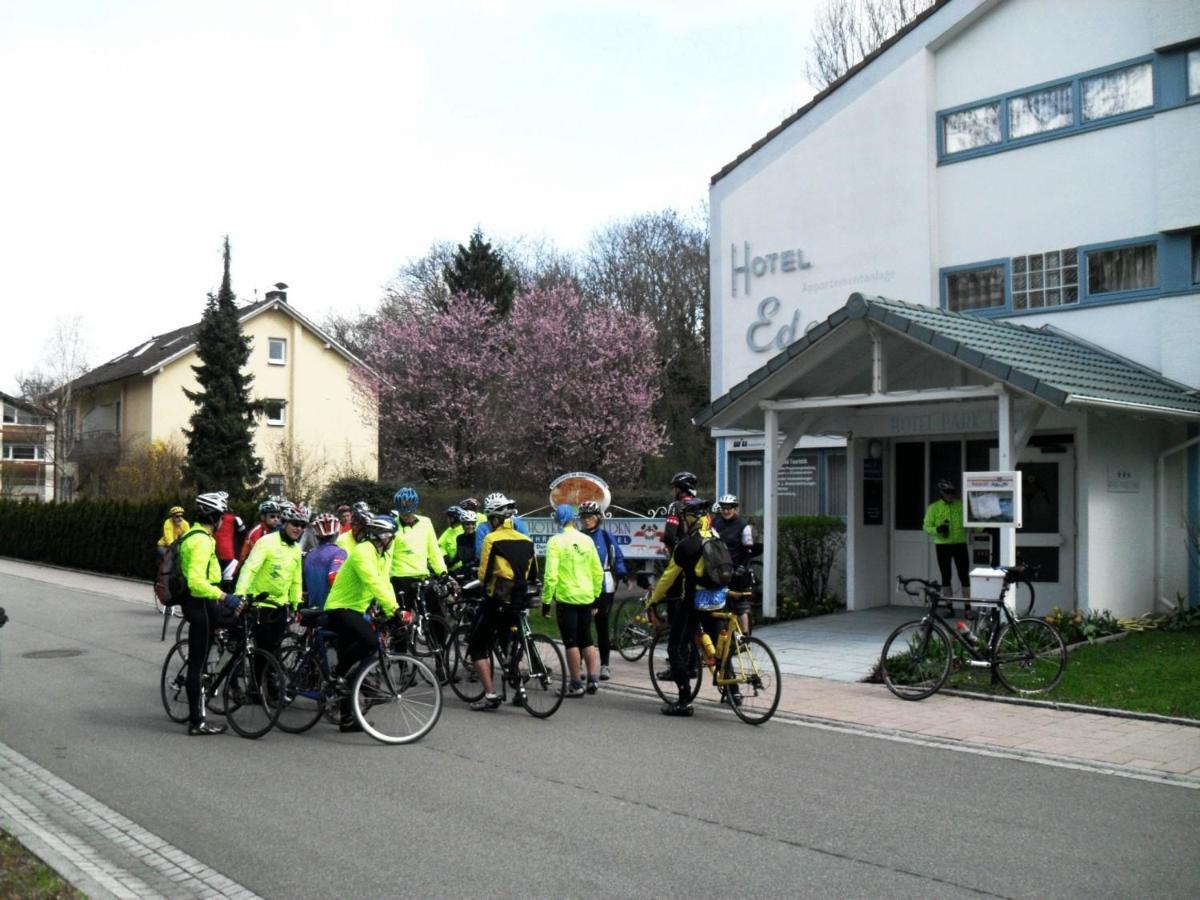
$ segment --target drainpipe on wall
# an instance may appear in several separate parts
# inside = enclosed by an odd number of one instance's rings
[[[1155,604],[1161,603],[1169,610],[1174,610],[1174,604],[1161,595],[1165,578],[1163,571],[1165,561],[1163,547],[1165,540],[1163,519],[1166,504],[1165,463],[1167,457],[1174,455],[1200,443],[1199,435],[1164,451],[1158,456],[1156,476],[1155,509],[1155,529],[1154,552],[1155,563],[1154,576],[1154,592]]]

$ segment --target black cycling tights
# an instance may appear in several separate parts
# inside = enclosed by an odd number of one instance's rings
[[[203,694],[203,675],[215,628],[227,624],[233,618],[226,615],[219,602],[198,598],[187,595],[181,605],[184,616],[188,623],[188,647],[186,689],[189,706],[190,723],[195,726],[205,721],[206,698]]]
[[[611,645],[610,632],[610,616],[614,597],[614,593],[602,593],[594,605],[597,611],[594,617],[594,623],[597,637],[596,644],[599,653],[600,663],[603,667],[609,665]]]

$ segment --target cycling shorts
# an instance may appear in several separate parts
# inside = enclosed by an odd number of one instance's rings
[[[486,597],[479,607],[468,644],[468,654],[472,662],[488,658],[496,635],[502,629],[506,632],[515,627],[519,627],[519,610],[508,604],[503,604],[493,597]]]
[[[556,618],[562,640],[565,647],[584,649],[593,646],[592,634],[593,604],[573,605],[559,602],[556,606]]]

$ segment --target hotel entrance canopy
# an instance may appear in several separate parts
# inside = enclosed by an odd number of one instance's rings
[[[1111,411],[1137,416],[1200,422],[1200,390],[1175,382],[1108,351],[1048,326],[1039,328],[856,293],[842,307],[695,415],[692,422],[703,427],[764,431],[764,615],[774,616],[777,548],[777,477],[780,466],[803,436],[822,434],[852,436],[856,417],[872,410],[987,400],[996,402],[1000,470],[1011,470],[1046,409]],[[1013,534],[1006,530],[1001,539],[1001,564],[1015,563]]]

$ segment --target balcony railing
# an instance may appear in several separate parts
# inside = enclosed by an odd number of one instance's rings
[[[102,430],[93,430],[80,433],[70,451],[71,459],[104,457],[109,456],[115,457],[119,455],[120,443],[120,436],[116,431]]]

